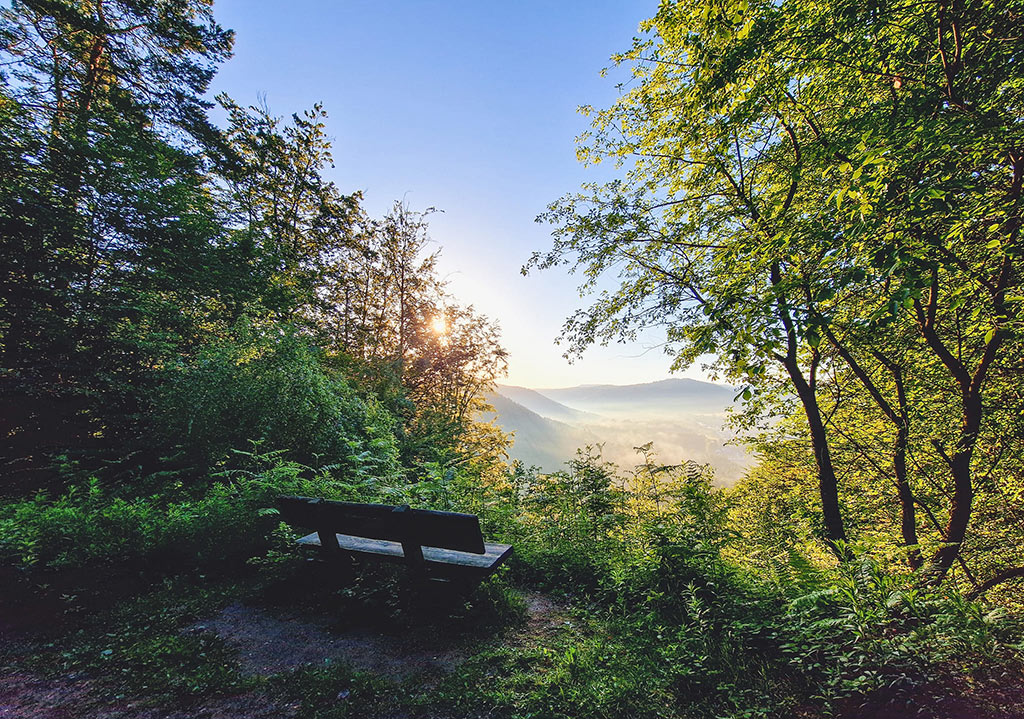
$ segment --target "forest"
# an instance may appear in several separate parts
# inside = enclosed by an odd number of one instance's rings
[[[582,163],[614,165],[614,180],[586,185],[537,210],[552,236],[548,248],[523,247],[524,275],[574,271],[587,306],[567,315],[561,340],[571,356],[658,327],[675,371],[700,363],[739,393],[729,421],[757,462],[731,488],[717,486],[711,467],[639,445],[633,466],[616,466],[585,445],[552,473],[512,461],[488,401],[509,363],[497,322],[451,294],[428,230],[432,212],[398,201],[379,217],[334,182],[328,114],[324,107],[273,109],[208,92],[217,69],[231,58],[235,34],[217,23],[213,0],[13,0],[0,8],[0,717],[46,718],[335,717],[1024,717],[1024,238],[1024,3],[1020,0],[664,0],[611,65],[627,77],[609,107],[580,109],[592,123],[575,148]],[[294,541],[301,534],[274,507],[279,494],[475,513],[487,539],[513,545],[512,559],[468,596],[429,596],[404,572],[373,564],[334,579]],[[313,657],[319,646],[349,648]]]

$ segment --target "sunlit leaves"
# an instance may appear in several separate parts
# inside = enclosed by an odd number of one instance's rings
[[[594,126],[579,152],[585,159],[614,158],[623,169],[620,180],[555,202],[541,218],[555,225],[553,249],[533,257],[530,266],[544,268],[567,262],[584,271],[583,292],[606,288],[608,274],[618,279],[618,290],[604,290],[564,326],[572,353],[590,344],[630,338],[643,327],[662,325],[677,369],[712,351],[727,374],[755,388],[778,376],[763,368],[778,361],[813,403],[815,375],[857,365],[864,383],[888,361],[906,374],[927,376],[935,389],[914,401],[947,404],[965,396],[963,434],[950,439],[949,423],[934,425],[935,442],[957,445],[959,466],[972,454],[978,423],[977,406],[993,361],[1015,356],[1009,347],[1017,321],[1021,211],[1021,65],[1024,53],[1019,27],[1024,7],[977,3],[942,11],[934,4],[896,3],[878,7],[845,2],[692,2],[664,2],[630,50],[612,58],[633,70],[634,80],[612,107],[591,114]],[[970,502],[961,470],[959,508]],[[876,386],[874,400],[887,402]]]

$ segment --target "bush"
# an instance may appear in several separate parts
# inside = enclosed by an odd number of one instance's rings
[[[269,536],[279,522],[272,508],[277,494],[306,494],[356,500],[377,490],[371,485],[340,482],[327,470],[316,470],[282,459],[279,453],[260,455],[246,455],[255,468],[222,473],[203,491],[183,487],[169,488],[164,493],[140,497],[118,496],[93,479],[51,501],[44,493],[27,500],[0,506],[0,562],[29,567],[60,568],[115,567],[125,569],[157,565],[163,568],[208,563],[260,553],[269,545]]]
[[[1020,659],[1012,643],[1020,641],[1021,625],[1002,610],[985,608],[982,604],[966,600],[952,588],[923,586],[915,575],[895,575],[870,560],[842,565],[822,588],[793,600],[779,625],[787,638],[780,648],[791,664],[802,672],[826,701],[874,692],[889,701],[898,702],[920,695],[930,685],[938,685],[944,679],[957,674],[972,673],[980,667],[997,667]]]
[[[388,478],[399,473],[395,419],[372,398],[361,398],[343,376],[327,367],[322,353],[294,331],[260,333],[243,324],[232,338],[203,346],[193,357],[167,367],[163,390],[155,399],[155,431],[161,444],[182,446],[191,458],[208,467],[230,450],[245,446],[255,439],[267,450],[287,450],[291,459],[311,465],[336,464],[346,469]]]

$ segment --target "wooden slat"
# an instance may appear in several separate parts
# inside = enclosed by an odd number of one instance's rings
[[[372,539],[417,542],[421,545],[480,554],[485,552],[484,543],[477,515],[418,509],[400,512],[393,505],[363,504],[294,496],[280,496],[277,503],[283,519],[292,525],[320,530],[330,530],[348,535]]]
[[[493,543],[484,543],[485,551],[481,554],[463,552],[442,548],[423,546],[422,551],[426,566],[441,568],[446,567],[479,570],[489,573],[502,564],[512,553],[512,545]],[[389,561],[405,562],[405,557],[400,542],[337,534],[337,541],[342,551]],[[320,541],[316,532],[298,539],[299,544],[320,547]]]
[[[485,553],[485,547],[477,515],[418,509],[412,512],[413,527],[412,532],[421,545],[481,554]]]
[[[402,530],[397,518],[393,516],[394,506],[388,505],[354,503],[295,496],[282,496],[277,499],[278,507],[285,521],[296,526],[318,529],[330,528],[336,532],[341,532],[352,535],[381,539],[396,539]]]

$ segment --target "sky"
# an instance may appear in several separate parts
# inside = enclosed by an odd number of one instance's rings
[[[615,76],[599,77],[613,53],[628,49],[641,21],[655,13],[658,0],[576,0],[500,2],[489,0],[289,0],[217,0],[214,14],[221,25],[236,31],[235,52],[213,82],[211,94],[225,92],[242,104],[265,103],[274,115],[287,115],[323,103],[336,167],[326,174],[345,192],[364,191],[366,209],[374,216],[383,215],[395,200],[404,200],[412,210],[439,209],[429,218],[431,240],[442,249],[439,267],[452,295],[499,323],[510,358],[506,383],[538,388],[602,383],[627,384],[666,379],[671,359],[660,350],[661,331],[653,330],[635,344],[593,348],[570,365],[554,342],[566,317],[588,303],[577,292],[578,279],[558,268],[523,277],[519,271],[532,252],[549,248],[551,227],[534,222],[547,205],[585,182],[609,179],[608,170],[584,167],[576,161],[574,140],[589,124],[576,110],[580,105],[609,106],[617,96]],[[703,377],[697,368],[681,376]]]

